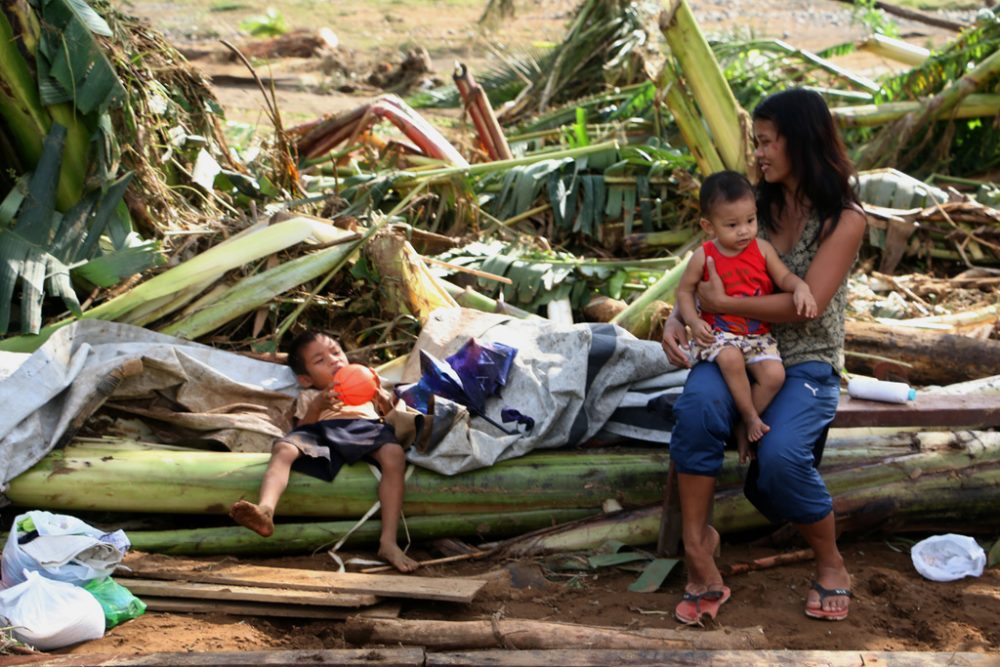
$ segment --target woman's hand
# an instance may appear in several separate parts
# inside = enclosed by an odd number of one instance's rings
[[[685,326],[676,317],[670,316],[665,323],[661,343],[670,362],[676,366],[686,368],[691,367],[691,360],[688,353],[689,348]]]
[[[708,275],[708,280],[698,282],[697,293],[700,307],[704,312],[715,313],[725,313],[730,312],[724,285],[717,272],[713,257],[706,257],[706,267]]]

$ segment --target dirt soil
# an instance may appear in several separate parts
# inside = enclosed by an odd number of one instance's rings
[[[880,538],[843,544],[856,595],[849,620],[839,623],[810,620],[801,611],[812,574],[810,564],[797,564],[731,577],[732,599],[723,608],[715,627],[742,628],[760,626],[764,647],[778,649],[977,651],[1000,651],[1000,571],[990,569],[980,578],[948,583],[930,583],[915,572],[905,548],[898,551]],[[502,32],[481,36],[475,23],[485,3],[480,0],[339,0],[333,3],[293,2],[279,6],[292,28],[329,26],[342,41],[338,51],[348,74],[320,58],[255,62],[261,72],[280,79],[277,96],[288,125],[359,104],[379,92],[363,83],[363,77],[380,63],[401,61],[403,50],[418,46],[427,48],[438,75],[447,79],[455,59],[464,59],[474,70],[497,62],[485,44],[512,50],[538,42],[558,42],[576,3],[568,0],[515,0],[517,17],[504,23]],[[469,620],[500,616],[632,628],[677,628],[670,612],[680,597],[684,579],[679,567],[660,591],[646,595],[626,591],[636,573],[610,569],[580,574],[552,573],[541,558],[513,562],[489,561],[425,568],[419,576],[473,576],[503,571],[471,605],[404,603],[402,618]],[[120,653],[345,648],[341,623],[300,621],[215,614],[149,613],[110,630],[103,639],[79,645],[62,653]],[[264,12],[265,5],[181,1],[166,3],[138,0],[127,10],[146,17],[182,48],[208,53],[195,62],[218,80],[216,92],[229,118],[256,123],[266,118],[257,87],[237,79],[247,74],[242,66],[220,61],[218,38],[246,41],[236,27],[242,18]],[[783,38],[801,48],[816,49],[863,36],[867,28],[853,21],[850,7],[839,2],[790,0],[691,0],[696,15],[709,35],[752,31],[758,36]],[[939,44],[949,36],[945,30],[899,20],[900,32],[918,45]],[[251,562],[282,567],[333,569],[333,562],[326,555]],[[725,543],[722,564],[774,554],[775,549]],[[851,56],[840,64],[871,75],[892,65],[864,54]],[[945,13],[951,19],[969,18],[970,11]],[[438,556],[417,550],[417,558]]]
[[[802,609],[813,571],[808,562],[729,577],[733,596],[705,630],[759,628],[760,648],[809,650],[928,651],[1000,652],[1000,569],[988,569],[982,577],[941,584],[925,580],[914,569],[907,552],[892,542],[879,540],[845,541],[843,551],[853,577],[854,598],[849,618],[839,623],[805,618]],[[682,628],[672,617],[672,610],[680,598],[684,582],[683,571],[678,567],[659,591],[649,594],[631,593],[626,589],[638,574],[614,569],[571,573],[550,569],[550,565],[567,559],[563,556],[512,561],[480,561],[425,568],[419,576],[451,576],[488,577],[490,582],[471,605],[405,602],[400,618],[432,620],[484,620],[495,616],[615,627],[621,629]],[[109,630],[104,638],[76,646],[60,653],[113,653],[130,655],[148,652],[353,648],[344,642],[343,623],[207,614],[149,613]],[[269,566],[332,570],[335,564],[327,555],[307,557],[244,561]],[[778,553],[775,549],[725,543],[720,564],[735,563]]]

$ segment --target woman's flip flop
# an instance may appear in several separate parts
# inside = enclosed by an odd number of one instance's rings
[[[702,593],[696,594],[685,591],[680,602],[675,609],[675,618],[680,622],[686,624],[700,624],[702,619],[706,615],[714,620],[720,608],[731,596],[731,590],[724,585],[720,590],[709,590]]]
[[[817,581],[813,581],[811,587],[814,590],[819,594],[819,599],[820,607],[816,608],[806,606],[804,610],[805,615],[814,618],[833,621],[840,621],[846,619],[849,614],[849,608],[834,610],[826,610],[822,608],[823,601],[827,598],[840,596],[853,598],[853,594],[849,589],[843,588],[828,589],[820,585]]]

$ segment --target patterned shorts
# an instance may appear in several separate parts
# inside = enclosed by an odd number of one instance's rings
[[[775,338],[769,334],[759,335],[738,335],[721,331],[714,331],[716,339],[712,345],[705,347],[695,341],[691,341],[691,348],[698,360],[707,361],[713,361],[725,346],[735,347],[742,352],[746,364],[751,364],[766,360],[781,360]]]

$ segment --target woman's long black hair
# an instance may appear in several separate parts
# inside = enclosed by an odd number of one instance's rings
[[[824,224],[820,234],[825,237],[834,230],[844,208],[859,202],[850,180],[854,170],[828,107],[822,97],[814,91],[803,89],[790,89],[768,96],[753,111],[753,120],[767,120],[774,124],[779,135],[784,137],[790,169],[799,176],[797,190],[794,194],[797,200],[809,203]],[[760,178],[757,189],[758,218],[769,231],[775,232],[785,203],[781,183],[769,183]]]

